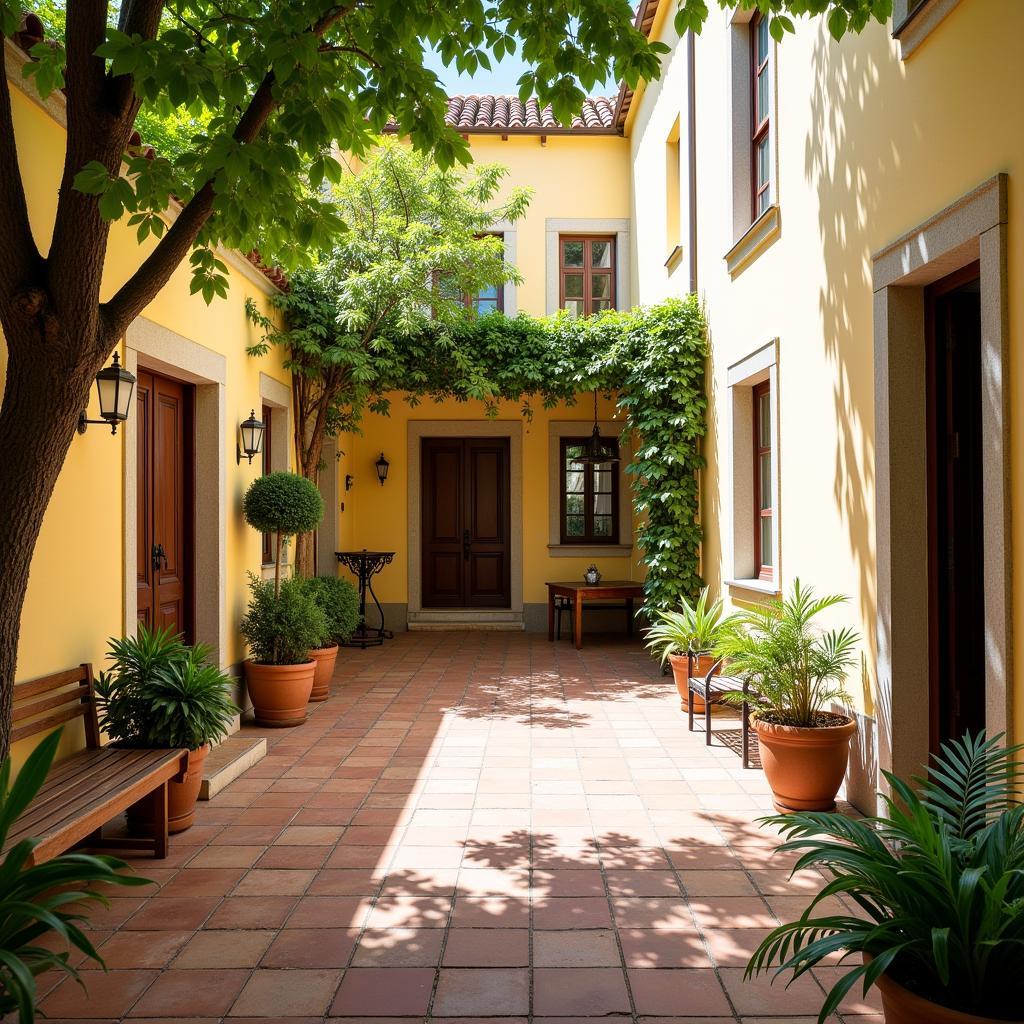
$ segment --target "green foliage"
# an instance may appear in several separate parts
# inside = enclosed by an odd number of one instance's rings
[[[240,624],[240,631],[248,646],[251,659],[257,663],[275,665],[306,664],[309,660],[309,650],[325,645],[328,634],[328,620],[307,588],[307,581],[300,578],[291,578],[281,582],[278,595],[272,585],[249,572],[251,597],[248,609]]]
[[[884,973],[929,1001],[986,1019],[1019,1021],[1024,998],[1024,974],[1020,970],[1024,945],[1024,807],[1019,800],[1020,760],[1024,747],[1001,748],[1001,736],[987,741],[983,733],[946,744],[932,762],[927,778],[915,778],[916,788],[885,772],[894,797],[879,794],[886,811],[881,817],[855,820],[837,814],[795,813],[766,819],[788,838],[780,849],[801,853],[792,871],[818,866],[832,876],[798,920],[772,930],[755,952],[747,968],[748,977],[777,965],[776,975],[792,970],[794,978],[838,954],[871,956],[870,965],[852,964],[827,995],[818,1020],[825,1022],[859,980],[865,992]],[[836,895],[853,900],[857,913],[813,917],[818,903]]]
[[[833,718],[823,716],[823,709],[834,701],[848,705],[850,698],[844,687],[845,676],[854,663],[859,634],[848,628],[823,632],[815,628],[814,619],[824,611],[846,602],[846,596],[832,595],[819,598],[797,578],[788,597],[771,601],[735,616],[716,644],[715,653],[729,659],[731,673],[749,678],[753,694],[729,694],[736,702],[748,701],[764,720],[778,724],[802,727],[833,724]]]
[[[587,91],[610,74],[631,84],[658,77],[664,44],[649,41],[635,28],[629,0],[551,0],[540,7],[530,0],[452,0],[442,5],[416,0],[400,4],[336,4],[323,0],[236,0],[229,4],[199,0],[167,0],[154,39],[132,31],[133,4],[109,5],[105,40],[97,51],[110,81],[131,78],[125,85],[143,100],[137,127],[161,147],[155,161],[127,152],[124,172],[103,182],[88,164],[75,186],[103,201],[104,217],[162,214],[171,195],[186,203],[208,183],[215,191],[213,214],[200,231],[196,247],[213,250],[220,244],[246,252],[255,248],[292,270],[307,261],[309,252],[327,248],[342,225],[331,201],[317,190],[317,179],[340,177],[336,153],[367,153],[390,119],[419,152],[432,152],[442,166],[469,162],[469,146],[445,120],[447,95],[424,55],[438,47],[445,63],[470,72],[519,52],[527,65],[518,92],[551,104],[556,118],[567,124],[580,110]],[[45,18],[51,31],[63,32],[63,45],[41,45],[28,69],[44,94],[62,85],[67,50],[90,45],[89,12],[80,15],[79,30],[65,24],[61,5],[45,0],[61,17]],[[274,105],[261,130],[251,140],[239,128],[256,96],[258,110],[268,90]],[[21,0],[0,0],[0,31],[12,35],[21,19]],[[208,284],[200,289],[209,298],[219,292]]]
[[[92,904],[108,905],[100,887],[107,885],[137,886],[150,884],[146,879],[122,873],[128,866],[116,858],[67,853],[33,867],[27,861],[38,841],[30,838],[21,840],[8,851],[0,868],[0,1015],[17,1013],[20,1024],[30,1024],[36,1019],[37,977],[50,969],[61,971],[81,982],[80,975],[70,956],[79,954],[103,967],[103,960],[79,925],[88,918],[84,908]],[[29,756],[12,784],[10,758],[0,766],[0,849],[5,845],[12,825],[36,797],[55,756],[61,736],[60,730],[47,735]]]
[[[659,609],[653,613],[654,623],[646,634],[647,646],[660,660],[663,666],[671,655],[688,653],[700,654],[711,652],[727,627],[731,624],[732,616],[724,617],[724,601],[720,598],[708,606],[709,588],[704,587],[695,603],[691,603],[685,596],[680,600],[679,610]]]
[[[892,0],[717,0],[720,9],[758,11],[768,19],[769,33],[777,42],[781,42],[786,32],[794,33],[795,27],[791,17],[827,16],[828,29],[835,39],[840,39],[848,32],[860,33],[873,21],[884,25],[892,15]],[[680,35],[687,29],[699,34],[708,16],[708,0],[680,0],[675,19],[675,26]]]
[[[286,472],[274,472],[255,479],[246,491],[243,501],[243,514],[246,522],[256,530],[289,536],[315,529],[322,517],[324,509],[322,498],[314,483],[297,474]]]
[[[137,747],[197,749],[226,735],[238,710],[231,700],[231,680],[209,661],[212,650],[207,644],[187,645],[168,629],[152,631],[140,623],[136,637],[114,638],[108,644],[108,658],[113,664],[113,670],[102,672],[95,684],[101,727],[115,741]]]
[[[349,581],[337,576],[321,576],[308,578],[305,583],[308,592],[325,616],[327,628],[324,642],[327,646],[346,643],[350,639],[360,622],[358,593],[355,588]]]

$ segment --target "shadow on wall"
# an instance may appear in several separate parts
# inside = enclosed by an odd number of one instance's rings
[[[877,610],[876,552],[874,526],[875,464],[874,431],[873,317],[871,254],[876,240],[869,234],[901,168],[896,139],[880,137],[885,105],[902,72],[902,65],[880,64],[876,55],[888,51],[889,40],[885,26],[872,26],[861,35],[836,44],[822,26],[812,54],[811,126],[805,142],[805,177],[816,195],[825,283],[818,296],[825,352],[835,366],[832,385],[837,429],[833,487],[834,497],[847,525],[851,555],[858,574],[857,602],[866,629],[865,644],[867,659],[861,674],[865,712],[876,716],[873,676],[878,654],[874,626]],[[856,781],[874,788],[876,753],[872,747],[858,751],[862,772],[871,774]]]

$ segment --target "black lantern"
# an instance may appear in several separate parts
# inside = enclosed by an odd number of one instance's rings
[[[114,352],[112,365],[101,370],[97,375],[96,380],[101,416],[100,420],[89,420],[83,410],[80,416],[77,432],[84,434],[89,424],[101,424],[110,426],[112,434],[116,435],[118,424],[127,419],[131,399],[136,378],[128,371],[120,366],[118,353]]]
[[[378,478],[382,486],[385,482],[387,478],[390,464],[382,452],[375,464]]]
[[[600,465],[616,463],[620,461],[616,453],[605,445],[600,433],[598,422],[597,389],[594,389],[594,424],[591,437],[584,447],[582,454],[573,458],[572,462],[587,465]]]
[[[241,440],[240,444],[236,441],[236,461],[240,464],[241,458],[245,455],[251,465],[253,457],[261,452],[265,427],[263,422],[255,418],[255,412],[253,408],[249,418],[242,422],[239,428]]]

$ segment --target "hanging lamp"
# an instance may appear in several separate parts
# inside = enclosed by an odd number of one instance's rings
[[[594,392],[594,425],[590,440],[584,445],[582,454],[571,461],[586,465],[600,465],[616,463],[620,461],[618,454],[612,449],[606,446],[601,436],[598,421],[598,393],[595,387]]]

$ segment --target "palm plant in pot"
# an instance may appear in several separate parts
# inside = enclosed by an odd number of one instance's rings
[[[359,623],[359,602],[357,590],[346,580],[337,576],[320,576],[306,579],[306,589],[326,618],[326,634],[322,646],[312,648],[309,653],[316,664],[313,686],[310,697],[311,703],[328,699],[329,688],[340,646],[349,640]]]
[[[859,634],[848,628],[823,631],[814,622],[823,613],[847,600],[843,595],[818,596],[796,578],[790,595],[737,615],[720,634],[715,653],[729,660],[729,675],[746,677],[750,693],[728,693],[727,699],[738,705],[747,700],[752,708],[751,723],[757,733],[763,766],[778,810],[832,810],[848,764],[850,741],[857,727],[849,715],[828,710],[833,705],[849,706],[850,698],[844,686],[845,676],[854,663]]]
[[[15,1013],[20,1024],[32,1024],[36,1019],[37,977],[50,970],[60,971],[82,984],[82,979],[71,957],[73,953],[103,968],[104,964],[90,937],[80,926],[87,920],[86,907],[108,903],[103,891],[105,886],[140,886],[152,884],[146,879],[126,872],[126,863],[113,857],[70,852],[32,866],[27,861],[37,841],[28,837],[11,846],[0,863],[0,1016],[10,1021]],[[10,758],[0,764],[0,850],[6,845],[10,828],[31,804],[44,782],[62,737],[60,728],[46,736],[30,754],[12,784]]]
[[[240,628],[249,647],[250,659],[245,662],[246,684],[258,724],[285,728],[298,725],[306,720],[306,707],[312,690],[316,663],[310,656],[310,650],[322,646],[327,632],[324,615],[299,579],[282,580],[282,539],[315,529],[323,515],[323,501],[314,483],[294,473],[276,472],[255,479],[243,498],[243,515],[254,530],[275,535],[275,574],[272,586],[250,573],[251,602]]]
[[[681,710],[685,713],[689,708],[689,652],[695,656],[698,672],[703,675],[709,671],[714,659],[712,653],[732,617],[724,615],[724,603],[720,598],[709,605],[709,587],[704,587],[694,605],[683,596],[678,610],[665,609],[654,611],[654,623],[646,633],[647,646],[660,660],[662,666],[669,662],[680,698]],[[703,701],[695,696],[695,711],[703,712]]]
[[[1024,1020],[1024,812],[1020,790],[1022,746],[1006,748],[982,735],[951,741],[934,757],[927,778],[915,778],[916,788],[885,772],[893,796],[881,794],[882,816],[855,821],[837,814],[801,813],[764,819],[787,837],[781,849],[801,853],[793,871],[816,866],[832,876],[798,920],[776,928],[764,939],[749,962],[747,976],[774,968],[776,975],[792,971],[794,978],[839,954],[841,966],[849,967],[827,994],[818,1021],[825,1022],[855,985],[878,986],[887,1024],[984,1024]],[[814,917],[815,907],[834,894],[855,902],[856,913]]]
[[[144,748],[182,748],[189,751],[186,779],[172,781],[168,786],[169,831],[176,834],[192,826],[205,763],[211,745],[226,736],[238,711],[231,698],[232,680],[209,661],[212,649],[205,644],[187,645],[169,630],[153,630],[140,623],[135,637],[115,638],[109,642],[108,658],[113,668],[100,673],[95,685],[97,707],[101,727],[117,745]],[[149,801],[145,801],[129,811],[129,822],[135,830],[150,831],[153,826]]]

